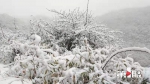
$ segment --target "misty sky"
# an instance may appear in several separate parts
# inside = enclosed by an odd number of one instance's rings
[[[81,10],[85,10],[86,8],[87,0],[0,0],[0,12],[1,14],[6,13],[13,16],[24,16],[37,15],[41,15],[52,16],[52,13],[46,10],[46,8],[50,9],[63,10],[76,9],[74,8],[80,7]],[[111,11],[127,8],[138,7],[143,7],[150,6],[150,0],[90,0],[89,9],[90,10],[91,10],[93,15],[96,16],[101,15],[107,13]]]

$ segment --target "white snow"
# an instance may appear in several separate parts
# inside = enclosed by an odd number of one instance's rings
[[[0,65],[0,84],[22,84],[21,80],[20,79],[20,78],[8,76],[5,76],[5,72],[10,69],[8,68],[3,68],[7,65],[1,64]],[[33,82],[28,79],[24,79],[24,82],[22,83],[27,84],[33,84],[31,83]]]
[[[111,60],[112,57],[121,52],[132,51],[136,51],[145,52],[150,54],[150,50],[146,48],[134,47],[127,47],[129,48],[124,48],[120,50],[118,50],[113,53],[106,59],[105,63],[104,63],[102,68],[104,68],[108,62],[110,60]]]
[[[41,37],[39,35],[35,34],[34,33],[31,37],[32,40],[33,38],[33,44],[38,45],[41,41]]]
[[[145,69],[144,67],[144,70],[142,74],[143,74],[144,79],[148,79],[149,84],[150,82],[150,67],[146,67]]]

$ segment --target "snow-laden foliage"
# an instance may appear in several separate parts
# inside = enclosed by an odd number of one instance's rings
[[[127,67],[131,67],[134,70],[138,70],[143,71],[143,69],[138,62],[134,62],[132,58],[128,56],[124,58],[120,55],[115,56],[114,57],[112,53],[120,48],[122,41],[119,37],[121,32],[112,31],[104,26],[95,24],[92,20],[92,16],[86,12],[82,12],[77,9],[73,11],[65,12],[60,12],[53,10],[48,10],[57,14],[59,14],[55,21],[49,22],[42,20],[31,20],[30,23],[31,23],[30,34],[25,34],[20,32],[16,30],[16,31],[12,33],[4,31],[0,33],[4,45],[0,46],[0,62],[5,63],[11,63],[5,66],[10,68],[2,77],[10,76],[19,78],[23,82],[25,78],[31,80],[33,84],[114,84],[118,83],[122,84],[141,83],[142,79],[129,80],[123,78],[117,79],[116,74],[117,70],[123,70],[125,71]],[[111,58],[111,54],[112,56],[114,58]]]
[[[74,46],[79,46],[79,47],[83,46],[83,42],[82,44],[83,38],[85,38],[86,37],[88,42],[92,48],[97,49],[95,48],[116,47],[116,48],[120,47],[120,44],[118,43],[122,43],[122,41],[119,36],[121,36],[121,32],[113,31],[112,31],[105,26],[103,25],[99,25],[94,23],[92,19],[92,15],[88,14],[87,19],[88,17],[87,23],[85,20],[86,16],[86,12],[83,12],[78,9],[75,9],[75,10],[67,12],[60,12],[53,10],[48,10],[55,13],[59,16],[51,22],[47,22],[43,20],[31,20],[31,24],[32,28],[31,32],[37,33],[39,35],[43,38],[42,42],[49,44],[51,43],[52,44],[48,46],[52,46],[54,43],[64,48],[66,48],[62,50],[64,51],[65,49],[69,50],[71,50],[76,47]]]
[[[4,63],[5,64],[10,63],[14,61],[14,58],[18,52],[19,54],[20,52],[21,51],[16,48],[18,47],[12,47],[10,44],[16,40],[17,41],[24,43],[27,42],[25,40],[27,39],[28,35],[23,33],[19,31],[14,31],[16,32],[4,30],[3,33],[4,37],[3,35],[2,38],[0,42],[2,45],[0,45],[0,63]]]
[[[133,61],[133,59],[129,57],[124,58],[118,57],[114,57],[108,64],[105,68],[105,70],[102,70],[102,66],[105,61],[108,57],[111,51],[111,49],[103,48],[94,49],[87,43],[87,39],[86,36],[83,40],[84,47],[83,45],[80,49],[80,47],[76,47],[71,51],[66,51],[66,52],[62,54],[58,53],[59,49],[53,50],[53,47],[47,49],[47,48],[42,45],[40,45],[41,37],[36,34],[33,34],[28,41],[24,43],[17,41],[13,41],[11,44],[11,48],[14,48],[20,50],[20,53],[17,54],[14,59],[14,62],[8,65],[11,65],[10,70],[9,70],[3,75],[6,76],[13,76],[22,78],[19,80],[23,81],[25,78],[30,79],[33,83],[34,84],[116,84],[116,82],[125,83],[130,83],[130,81],[125,79],[116,79],[116,71],[119,70],[126,70],[127,67],[130,67],[136,70],[143,70],[139,63]],[[138,83],[142,80],[137,79],[134,83]],[[31,38],[35,38],[33,39],[31,41]]]

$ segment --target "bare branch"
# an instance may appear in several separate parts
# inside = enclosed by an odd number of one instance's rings
[[[89,0],[88,0],[87,5],[86,17],[86,21],[84,26],[86,26],[88,22],[88,12]]]

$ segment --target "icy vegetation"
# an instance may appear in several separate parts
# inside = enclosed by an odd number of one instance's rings
[[[120,32],[108,30],[105,26],[99,25],[92,23],[91,17],[92,16],[88,15],[88,20],[85,21],[85,14],[76,9],[77,10],[67,12],[58,12],[54,10],[48,10],[58,14],[59,16],[57,19],[49,23],[43,20],[31,20],[31,26],[30,35],[21,33],[18,31],[12,34],[5,34],[6,36],[1,36],[3,45],[1,47],[0,51],[1,53],[0,58],[0,62],[4,64],[8,69],[0,75],[4,78],[11,77],[18,78],[8,82],[10,84],[18,80],[25,84],[27,79],[34,84],[114,84],[118,83],[123,84],[140,84],[143,80],[143,78],[138,78],[133,81],[126,79],[122,78],[118,80],[116,76],[116,71],[121,70],[127,71],[126,70],[127,67],[131,67],[134,70],[138,70],[142,72],[144,67],[141,67],[139,63],[134,61],[131,57],[122,55],[127,51],[140,51],[150,53],[149,49],[143,48],[128,48],[120,50],[122,41],[118,36],[122,34]],[[3,35],[5,32],[0,34]]]

